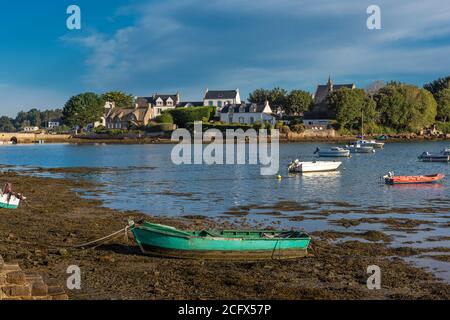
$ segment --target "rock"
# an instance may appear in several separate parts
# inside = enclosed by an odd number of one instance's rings
[[[25,273],[22,271],[14,271],[6,274],[6,281],[11,284],[13,284],[22,285],[26,283]]]
[[[59,255],[64,257],[69,255],[69,253],[67,249],[62,248],[58,250],[58,253]]]

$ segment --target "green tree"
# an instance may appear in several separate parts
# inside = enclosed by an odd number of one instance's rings
[[[63,119],[65,123],[70,126],[74,126],[77,125],[81,127],[85,127],[88,123],[93,123],[100,120],[103,114],[104,110],[104,100],[96,94],[91,92],[80,94],[72,97],[67,101],[63,109]]]
[[[15,132],[16,130],[15,126],[13,124],[12,119],[6,116],[2,116],[1,118],[0,116],[0,132]]]
[[[163,112],[163,113],[155,118],[155,121],[158,123],[166,123],[173,124],[174,122],[174,120],[170,112]]]
[[[287,94],[288,94],[286,90],[279,87],[276,87],[270,90],[262,89],[257,89],[251,93],[249,95],[248,101],[252,103],[263,104],[267,100],[272,108],[277,107],[285,108],[287,103]]]
[[[213,117],[215,112],[215,108],[207,106],[208,107],[196,107],[178,108],[172,109],[168,111],[171,115],[173,119],[173,123],[175,123],[178,127],[185,128],[187,124],[196,121],[200,121],[207,122]]]
[[[431,92],[435,98],[436,98],[439,91],[450,88],[450,76],[446,76],[448,77],[440,78],[439,78],[431,82],[424,85],[424,89],[425,89]]]
[[[446,88],[441,90],[436,94],[437,108],[437,118],[442,121],[447,122],[450,118],[450,88]]]
[[[437,112],[437,104],[432,94],[428,91],[412,85],[395,83],[389,83],[386,87],[382,88],[374,97],[377,105],[377,109],[380,114],[380,121],[382,125],[401,131],[416,132],[434,123]]]
[[[364,90],[360,89],[341,88],[341,89],[331,92],[327,98],[327,103],[334,112],[335,112],[337,121],[342,128],[351,129],[360,129],[362,120],[363,118],[365,126],[374,124],[373,123],[377,120],[378,116],[376,109],[374,100],[369,96],[368,96]]]
[[[299,115],[304,112],[310,109],[313,103],[312,97],[310,93],[302,90],[292,90],[286,98],[287,102],[285,105],[284,110],[287,114],[295,115]]]
[[[257,89],[250,93],[249,96],[247,100],[252,103],[263,104],[266,100],[270,102],[270,90],[268,90],[260,88],[261,89]]]
[[[115,102],[115,106],[118,108],[128,108],[132,107],[133,103],[133,96],[129,94],[126,94],[120,91],[110,91],[112,92],[107,92],[102,95],[103,102],[104,101]]]
[[[276,107],[280,107],[284,110],[288,101],[287,98],[287,94],[288,94],[286,90],[279,87],[276,87],[271,90],[270,91],[269,101],[270,105]]]

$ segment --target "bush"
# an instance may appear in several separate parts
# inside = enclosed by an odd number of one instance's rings
[[[443,132],[445,134],[450,134],[450,122],[436,122],[436,129]]]
[[[255,122],[253,125],[253,129],[255,129],[257,131],[261,129],[264,129],[265,128],[264,123],[257,121],[259,122]]]
[[[303,133],[305,130],[305,128],[303,124],[295,124],[290,126],[290,130],[296,133]]]
[[[168,111],[171,115],[173,119],[173,123],[175,123],[178,127],[185,128],[187,124],[193,122],[198,121],[207,122],[214,116],[215,112],[215,107],[211,107],[207,106],[208,107],[196,107],[178,108]]]
[[[167,123],[150,123],[145,129],[145,131],[150,132],[161,132],[172,131],[173,129],[173,124]]]
[[[165,112],[155,118],[155,121],[158,123],[166,123],[173,124],[174,122],[174,120],[170,112]]]

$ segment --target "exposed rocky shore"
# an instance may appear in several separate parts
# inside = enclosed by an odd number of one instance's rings
[[[87,182],[20,175],[14,172],[5,172],[0,175],[0,183],[11,182],[16,191],[24,193],[28,198],[17,210],[0,209],[0,253],[6,261],[17,261],[22,268],[32,272],[43,273],[63,284],[67,283],[67,266],[78,265],[81,270],[81,290],[66,290],[70,299],[324,299],[450,299],[450,285],[440,281],[427,271],[409,265],[402,258],[417,254],[419,250],[408,247],[390,248],[383,243],[375,242],[381,235],[368,235],[365,242],[351,240],[336,243],[332,240],[343,235],[324,232],[315,232],[309,256],[298,260],[248,262],[181,260],[143,256],[130,237],[121,236],[97,247],[84,250],[75,248],[75,245],[96,239],[123,228],[129,219],[140,219],[145,217],[154,222],[186,228],[236,227],[228,223],[215,221],[199,216],[177,218],[145,216],[138,212],[122,212],[102,207],[101,201],[83,198],[75,190],[85,189],[93,191],[93,186]],[[366,272],[369,265],[376,265],[381,268],[382,276],[381,290],[369,290],[365,284],[369,276]]]

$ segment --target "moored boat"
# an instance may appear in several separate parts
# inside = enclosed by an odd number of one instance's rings
[[[324,149],[323,150],[319,148],[318,147],[314,153],[319,155],[319,157],[350,157],[350,151],[347,149],[340,147],[330,147],[332,148]]]
[[[20,203],[20,201],[26,199],[22,194],[13,192],[12,190],[12,186],[10,183],[6,183],[3,188],[0,192],[0,208],[11,209],[17,209]]]
[[[416,184],[433,183],[441,181],[445,176],[445,175],[440,173],[429,175],[406,176],[395,176],[394,172],[389,172],[388,174],[383,177],[386,184]]]
[[[374,140],[367,140],[361,139],[356,142],[356,144],[358,144],[362,146],[366,146],[376,148],[383,148],[385,144],[384,142],[378,142]]]
[[[136,224],[131,228],[135,240],[143,252],[147,254],[170,257],[181,258],[224,259],[281,259],[302,257],[306,255],[311,238],[308,234],[301,231],[248,230],[211,230],[189,231],[179,230],[173,227],[147,222]]]
[[[347,149],[352,153],[375,153],[375,149],[371,146],[365,146],[358,144],[352,144],[354,145],[350,145],[346,146],[346,150]]]
[[[303,162],[298,159],[297,159],[290,163],[288,167],[288,171],[291,172],[305,173],[306,172],[319,172],[332,171],[337,170],[342,163],[343,162],[333,161],[305,161]]]
[[[446,148],[439,153],[434,153],[424,152],[417,158],[420,160],[424,162],[450,162],[450,148]]]

